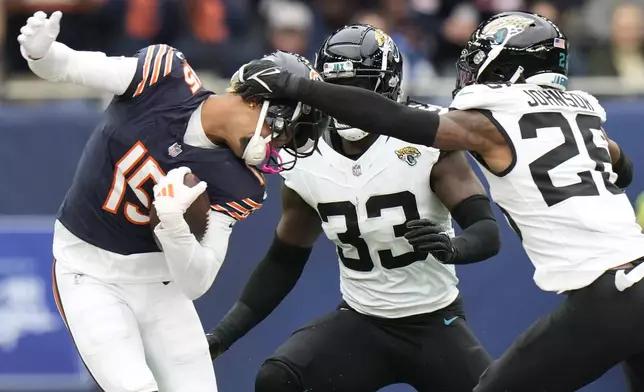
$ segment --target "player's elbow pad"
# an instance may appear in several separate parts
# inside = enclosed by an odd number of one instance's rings
[[[627,187],[631,184],[633,177],[633,173],[634,169],[632,161],[630,159],[620,148],[620,157],[613,167],[613,171],[618,175],[617,179],[614,184],[623,189]]]

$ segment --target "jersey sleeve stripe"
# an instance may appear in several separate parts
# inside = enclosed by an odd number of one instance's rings
[[[246,218],[251,213],[245,214],[240,214],[234,211],[231,211],[226,208],[221,206],[222,205],[212,205],[211,207],[216,211],[223,213],[226,213],[232,217],[237,220],[242,220]]]
[[[259,209],[262,205],[261,203],[257,203],[251,199],[250,198],[246,198],[242,200],[244,203],[251,207],[251,209]]]
[[[228,202],[224,204],[214,204],[211,206],[213,210],[223,213],[225,213],[238,220],[244,220],[263,205],[252,200],[246,197],[242,202],[248,205],[251,208],[246,208],[241,204],[237,202]]]
[[[136,90],[133,96],[135,97],[141,94],[147,82],[149,76],[150,66],[154,56],[153,55],[155,50],[155,46],[148,46],[147,51],[142,72],[142,77],[141,81],[138,85]]]
[[[172,68],[172,61],[175,53],[175,49],[171,48],[168,53],[166,57],[165,66],[164,76],[166,76],[171,72]]]
[[[153,71],[151,80],[149,86],[153,85],[158,81],[161,71],[161,67],[163,62],[163,58],[167,50],[167,45],[160,45],[159,49],[155,58]]]
[[[235,202],[228,202],[227,205],[231,207],[237,211],[243,214],[251,213],[250,212],[250,211],[239,204]]]

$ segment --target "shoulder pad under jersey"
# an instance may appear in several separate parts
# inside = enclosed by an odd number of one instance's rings
[[[601,105],[596,97],[584,91],[575,90],[573,91],[568,91],[569,93],[573,93],[589,101],[591,105],[600,118],[603,124],[607,119],[607,114],[605,110]]]
[[[521,102],[525,100],[524,96],[519,97],[526,85],[496,84],[474,84],[462,88],[454,98],[450,105],[450,109],[465,110],[475,109],[502,110],[513,106],[517,101]]]
[[[203,87],[200,80],[190,66],[181,52],[168,45],[161,44],[157,45],[151,45],[138,51],[135,56],[138,60],[137,70],[131,84],[123,95],[124,98],[129,98],[138,100],[142,100],[151,95],[156,91],[162,89],[171,89],[176,88],[178,92],[187,94],[188,96],[196,94]]]

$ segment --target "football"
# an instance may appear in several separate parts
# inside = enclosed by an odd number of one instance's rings
[[[202,240],[207,229],[208,225],[208,216],[210,209],[209,199],[206,191],[203,192],[192,204],[183,216],[188,225],[192,234],[193,234],[198,241]],[[184,184],[190,187],[197,185],[200,181],[196,175],[189,173],[184,176]],[[159,223],[159,219],[155,208],[152,206],[150,210],[150,226],[152,231]]]

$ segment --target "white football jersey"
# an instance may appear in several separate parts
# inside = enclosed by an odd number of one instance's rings
[[[406,231],[405,222],[423,217],[443,227],[450,236],[454,235],[450,213],[430,188],[430,173],[440,154],[437,149],[411,144],[392,138],[381,136],[358,160],[352,160],[338,153],[323,140],[319,141],[319,153],[298,161],[294,169],[282,173],[286,185],[297,193],[320,214],[325,235],[337,245],[340,267],[340,286],[343,298],[352,308],[364,314],[388,318],[397,318],[436,311],[449,305],[458,295],[457,282],[454,266],[441,264],[430,255],[426,257],[414,252],[403,236]]]
[[[510,85],[472,85],[461,90],[450,106],[456,109],[480,109],[506,137],[513,154],[513,162],[505,172],[493,174],[479,161],[490,186],[491,195],[521,239],[526,252],[535,266],[534,280],[541,289],[560,292],[586,287],[607,270],[644,256],[644,234],[635,219],[634,211],[625,193],[614,184],[617,176],[612,170],[607,141],[600,127],[606,119],[606,113],[595,97],[581,91],[561,91],[528,84]]]

